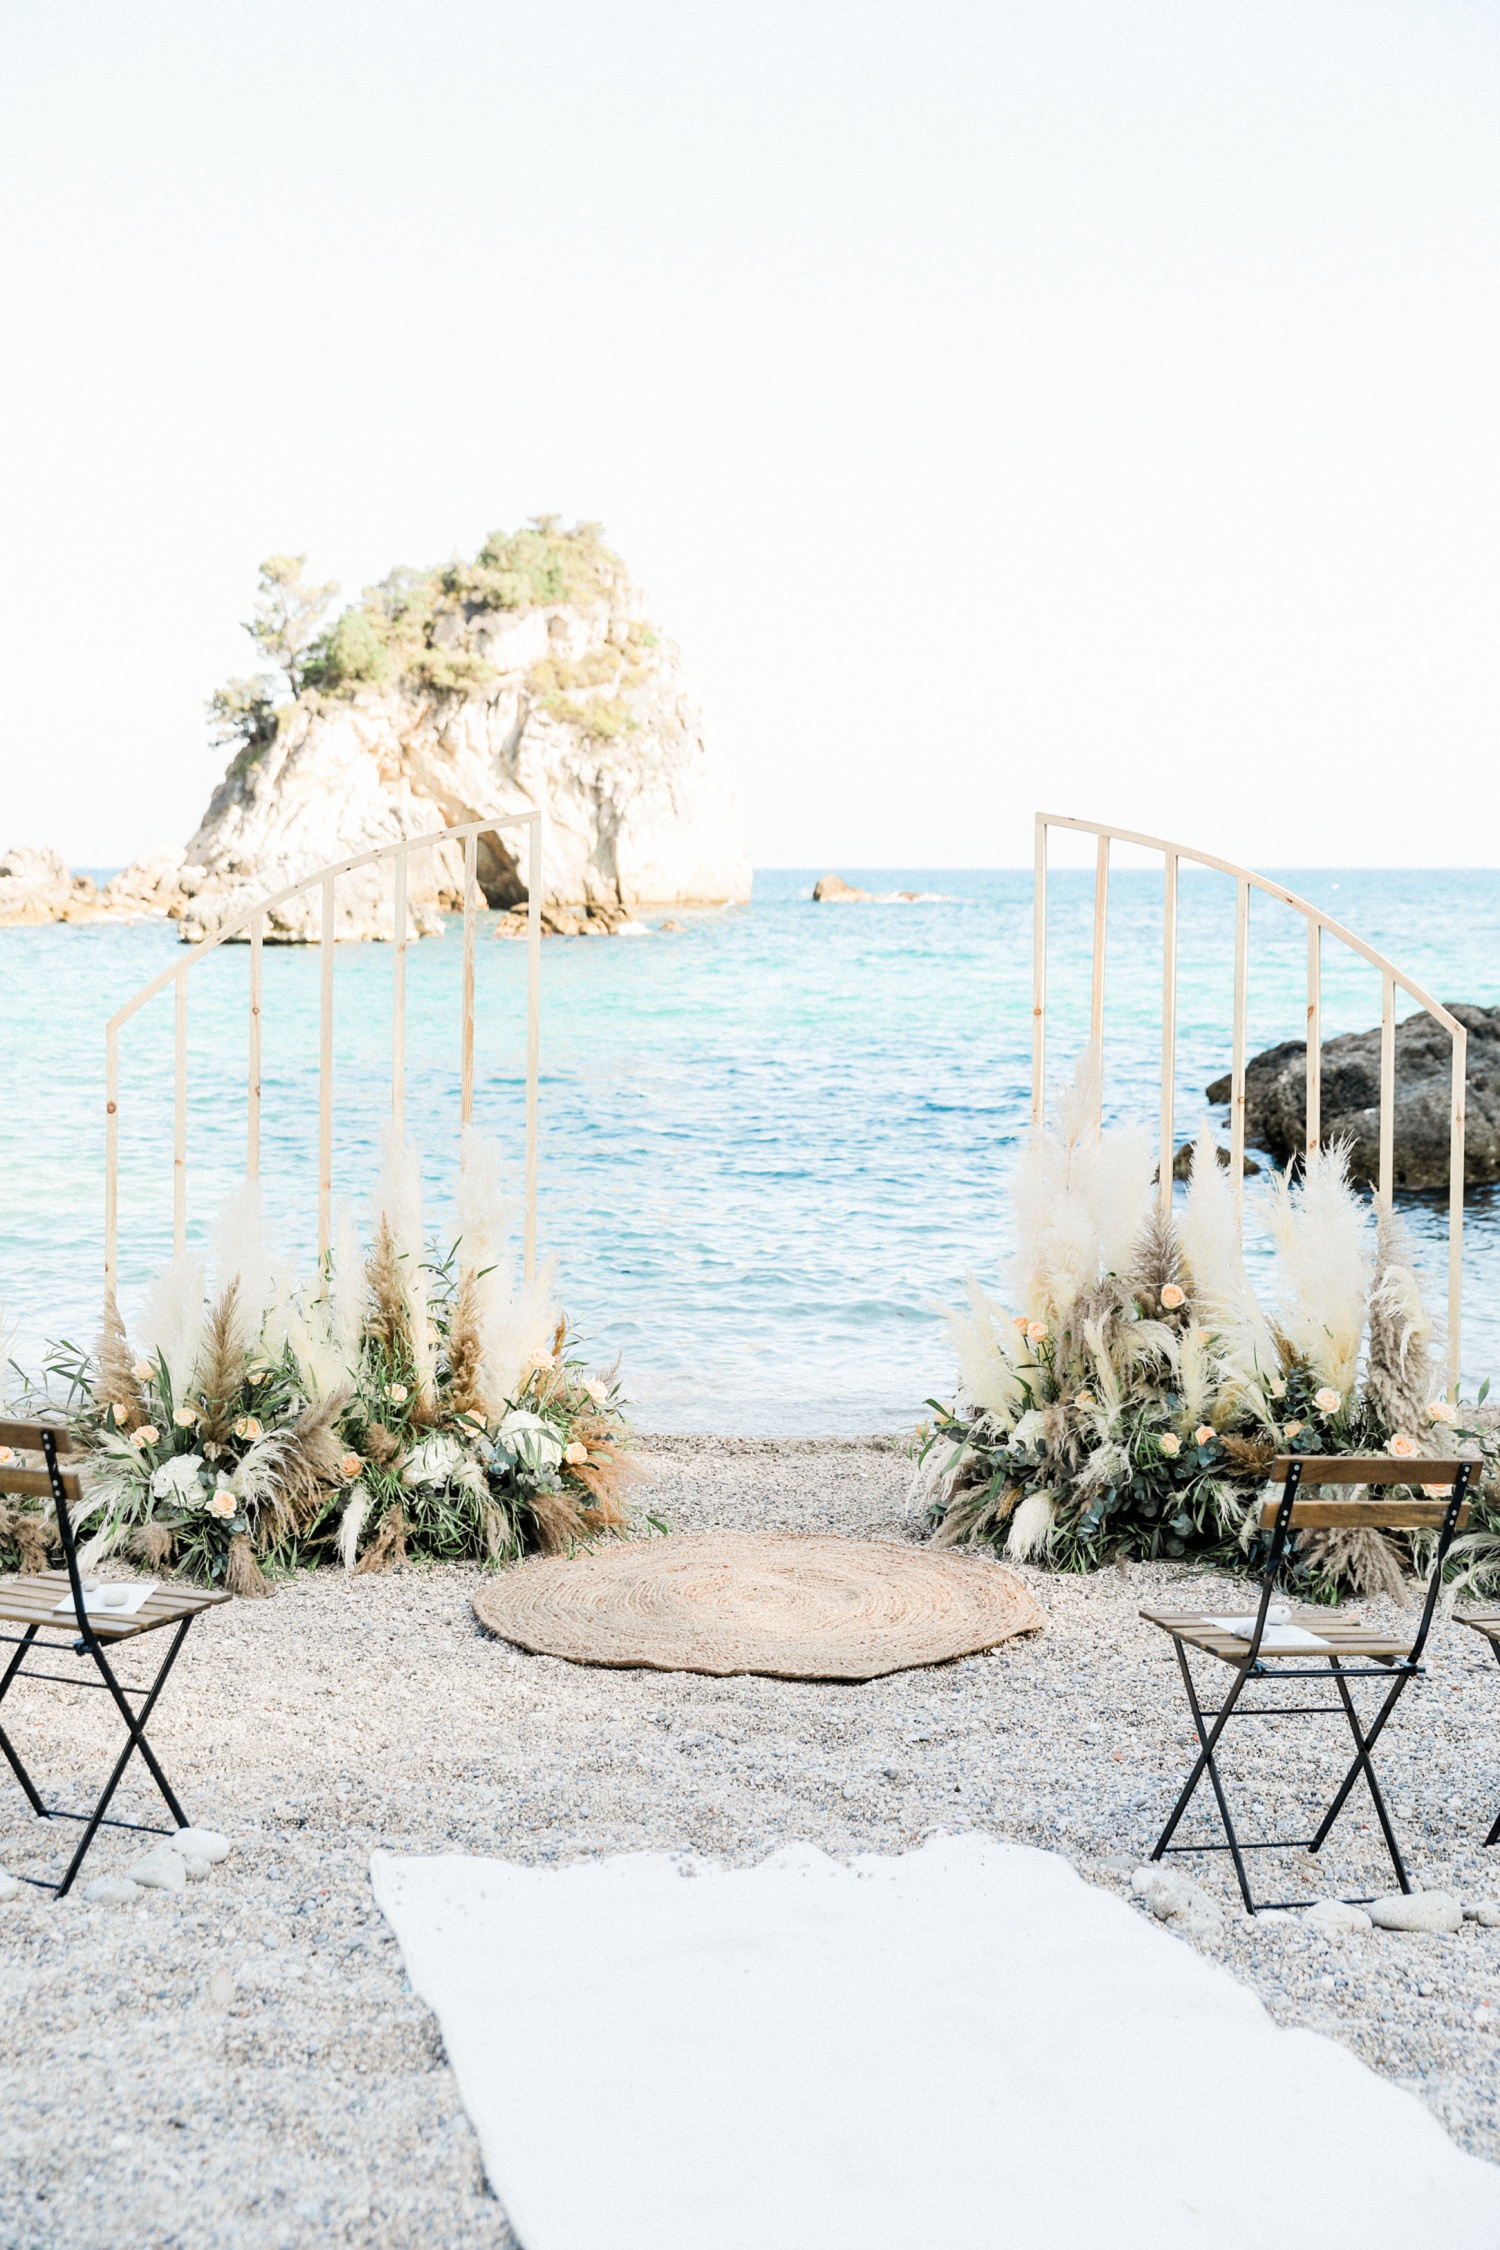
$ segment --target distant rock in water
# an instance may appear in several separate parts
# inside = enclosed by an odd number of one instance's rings
[[[0,853],[0,926],[31,925],[99,919],[99,895],[91,878],[72,875],[61,856],[51,849],[35,847],[11,847]]]
[[[591,931],[626,921],[638,905],[714,904],[747,899],[752,885],[737,803],[681,679],[678,650],[653,627],[624,566],[587,524],[568,532],[541,518],[527,532],[493,535],[473,563],[391,574],[285,668],[299,693],[273,709],[269,681],[234,683],[214,702],[242,742],[195,835],[175,858],[138,863],[109,887],[125,902],[176,915],[188,940],[212,933],[228,916],[327,864],[469,819],[542,809],[542,893],[549,908],[586,910]],[[442,913],[462,905],[462,851],[450,845],[412,855],[408,872],[409,929],[417,935],[440,929]],[[340,939],[392,936],[392,870],[386,865],[340,878],[336,930]],[[477,873],[485,904],[515,908],[527,897],[526,831],[508,828],[480,838]],[[315,893],[294,899],[268,917],[266,937],[283,942],[317,941],[321,906]]]
[[[1425,1012],[1413,1015],[1396,1027],[1393,1123],[1393,1175],[1395,1187],[1415,1190],[1445,1188],[1448,1182],[1451,1070],[1450,1036]],[[1324,1144],[1346,1138],[1351,1144],[1354,1176],[1375,1184],[1379,1169],[1380,1036],[1379,1030],[1331,1038],[1321,1049],[1320,1127]],[[1246,1141],[1284,1163],[1303,1151],[1306,1129],[1306,1043],[1291,1040],[1251,1058],[1246,1070]],[[1468,1031],[1464,1181],[1473,1186],[1500,1179],[1500,1009],[1444,1003]],[[1232,1079],[1226,1075],[1205,1089],[1209,1102],[1228,1103]]]
[[[820,879],[816,884],[812,893],[814,901],[829,903],[869,902],[872,896],[868,891],[852,886],[836,874],[829,874]]]

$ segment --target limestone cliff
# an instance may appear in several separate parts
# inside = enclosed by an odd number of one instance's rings
[[[544,902],[614,910],[747,899],[751,882],[734,795],[682,680],[678,650],[652,626],[624,568],[587,525],[568,533],[545,521],[522,535],[495,535],[474,563],[391,577],[322,637],[297,698],[262,716],[233,761],[179,861],[140,863],[109,886],[115,904],[176,912],[189,940],[211,932],[230,913],[331,861],[472,818],[542,809]],[[450,847],[413,856],[408,875],[412,929],[423,932],[459,899],[461,855]],[[383,937],[392,934],[390,870],[340,879],[339,937]],[[488,905],[509,908],[526,897],[524,830],[481,838],[479,877]],[[266,934],[291,942],[318,936],[319,900],[300,898],[274,916]]]

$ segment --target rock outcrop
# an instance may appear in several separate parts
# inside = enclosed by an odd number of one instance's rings
[[[96,920],[100,913],[100,896],[91,878],[73,875],[56,851],[34,847],[12,847],[0,853],[0,926],[29,925]]]
[[[653,628],[625,570],[589,526],[567,533],[546,522],[509,540],[497,533],[475,563],[428,574],[398,573],[341,618],[309,673],[319,679],[248,735],[181,856],[130,868],[109,889],[179,917],[185,939],[201,938],[239,910],[331,862],[475,818],[542,810],[542,886],[546,905],[600,930],[644,907],[746,900],[752,883],[735,797],[682,680],[678,650]],[[441,927],[441,913],[461,903],[462,853],[450,845],[411,855],[408,871],[409,927],[415,935]],[[339,879],[336,932],[341,939],[392,935],[392,873],[388,865]],[[488,906],[513,909],[527,897],[526,831],[501,828],[480,838],[478,878]],[[320,898],[303,894],[269,916],[266,937],[290,943],[318,938]]]
[[[1397,1025],[1395,1036],[1395,1099],[1393,1115],[1393,1174],[1395,1187],[1416,1190],[1446,1188],[1448,1182],[1451,1068],[1450,1036],[1430,1016],[1419,1012]],[[1354,1176],[1374,1184],[1379,1168],[1380,1035],[1374,1030],[1332,1038],[1321,1047],[1320,1123],[1323,1142],[1349,1141]],[[1444,1003],[1468,1031],[1465,1116],[1465,1182],[1474,1185],[1500,1180],[1500,1008]],[[1249,1060],[1246,1073],[1246,1141],[1284,1164],[1304,1149],[1306,1124],[1306,1044],[1287,1041]],[[1228,1102],[1232,1083],[1227,1075],[1205,1089],[1210,1103]]]
[[[832,903],[869,902],[873,896],[870,892],[849,884],[837,874],[828,874],[818,880],[812,894],[815,902]]]

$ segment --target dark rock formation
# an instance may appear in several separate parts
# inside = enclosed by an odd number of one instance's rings
[[[1411,1190],[1447,1188],[1449,1158],[1451,1049],[1449,1034],[1427,1014],[1418,1012],[1396,1027],[1393,1185]],[[1379,1174],[1380,1032],[1374,1030],[1330,1039],[1322,1046],[1320,1122],[1322,1142],[1349,1141],[1353,1175],[1374,1184]],[[1247,1064],[1245,1141],[1284,1163],[1303,1150],[1306,1114],[1306,1042],[1289,1040],[1253,1058]],[[1465,1150],[1465,1184],[1477,1185],[1500,1180],[1500,1009],[1444,1003],[1468,1031]],[[1232,1082],[1227,1074],[1205,1089],[1209,1102],[1228,1103]]]

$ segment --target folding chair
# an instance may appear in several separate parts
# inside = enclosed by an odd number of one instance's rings
[[[1302,1906],[1306,1900],[1254,1901],[1243,1854],[1261,1850],[1320,1850],[1361,1774],[1365,1779],[1400,1888],[1405,1893],[1411,1886],[1370,1756],[1406,1685],[1423,1670],[1420,1660],[1438,1600],[1444,1562],[1455,1532],[1469,1520],[1466,1493],[1476,1464],[1459,1460],[1292,1456],[1277,1458],[1272,1473],[1284,1490],[1262,1502],[1261,1529],[1272,1531],[1258,1607],[1249,1633],[1228,1632],[1210,1615],[1143,1608],[1141,1616],[1171,1634],[1201,1750],[1152,1854],[1229,1851],[1248,1914]],[[1332,1620],[1316,1610],[1305,1611],[1289,1624],[1268,1625],[1268,1611],[1293,1531],[1362,1528],[1435,1529],[1438,1541],[1427,1596],[1415,1633],[1391,1635]],[[1326,1714],[1343,1715],[1355,1742],[1355,1757],[1313,1837],[1245,1840],[1236,1833],[1216,1753],[1231,1717],[1280,1719]],[[1226,1842],[1176,1845],[1171,1840],[1205,1774],[1211,1783]],[[1339,1701],[1243,1707],[1240,1697],[1250,1682],[1330,1681]],[[1300,1485],[1411,1486],[1415,1474],[1428,1485],[1451,1485],[1446,1498],[1427,1497],[1416,1487],[1397,1498],[1299,1499]],[[1188,1663],[1188,1649],[1216,1658],[1235,1674],[1221,1706],[1205,1712]],[[1389,1688],[1369,1728],[1363,1728],[1348,1683],[1364,1679],[1389,1680]]]
[[[1472,1611],[1455,1619],[1480,1633],[1489,1643],[1498,1660],[1500,1660],[1500,1608],[1481,1611]],[[1500,1841],[1500,1816],[1498,1815],[1485,1841],[1486,1849]]]
[[[50,1496],[54,1503],[65,1568],[0,1581],[0,1624],[24,1628],[0,1633],[0,1640],[16,1648],[0,1679],[0,1704],[18,1678],[49,1680],[67,1686],[99,1689],[111,1695],[126,1729],[127,1741],[92,1812],[81,1813],[45,1803],[5,1730],[0,1726],[0,1748],[35,1813],[42,1818],[81,1821],[85,1831],[60,1881],[21,1877],[61,1899],[70,1889],[100,1826],[171,1835],[173,1829],[108,1818],[107,1810],[132,1756],[138,1752],[179,1829],[190,1825],[146,1738],[146,1726],[192,1622],[201,1611],[229,1600],[229,1594],[185,1588],[154,1592],[136,1613],[118,1617],[85,1608],[69,1505],[80,1498],[80,1479],[59,1469],[58,1458],[77,1450],[66,1431],[54,1425],[0,1420],[0,1448],[41,1451],[46,1465],[40,1472],[0,1460],[0,1492]],[[155,1676],[142,1686],[118,1679],[105,1648],[169,1626],[176,1628]],[[73,1676],[28,1668],[24,1660],[34,1650],[87,1657],[100,1677]],[[63,1643],[38,1636],[61,1634]],[[66,1596],[71,1608],[58,1610]]]

